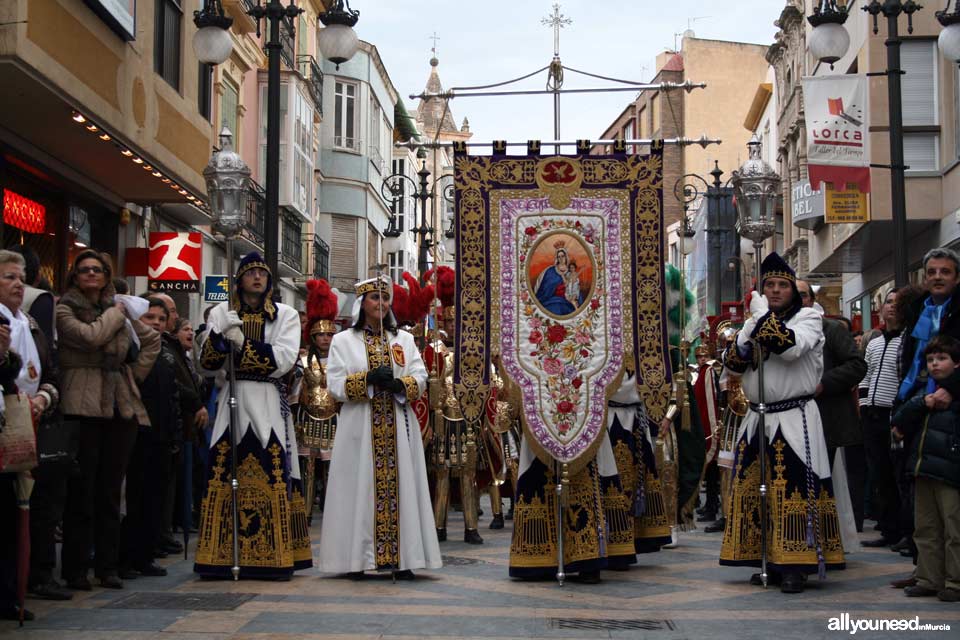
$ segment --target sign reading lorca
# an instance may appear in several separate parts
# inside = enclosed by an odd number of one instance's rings
[[[150,291],[174,291],[198,293],[200,276],[202,269],[202,238],[199,232],[190,233],[166,232],[151,232],[149,238],[149,258],[148,269],[149,283],[148,287]]]

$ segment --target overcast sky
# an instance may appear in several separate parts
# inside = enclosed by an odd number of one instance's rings
[[[491,84],[519,77],[548,65],[553,55],[553,29],[542,25],[540,20],[552,14],[553,0],[512,0],[505,2],[476,2],[465,0],[351,0],[351,7],[361,12],[356,30],[360,38],[377,46],[393,83],[411,108],[418,103],[407,96],[423,91],[430,71],[431,35],[436,31],[440,75],[444,88]],[[562,0],[561,13],[573,21],[560,31],[560,56],[566,67],[628,80],[649,81],[654,73],[655,59],[660,52],[680,46],[680,34],[690,27],[698,37],[770,45],[777,30],[773,23],[784,6],[783,0],[737,0],[733,3],[703,0]],[[525,97],[463,97],[452,100],[451,109],[458,127],[466,116],[474,133],[473,141],[553,139],[552,95]],[[633,98],[633,92],[561,96],[561,139],[585,138],[596,139]],[[589,88],[615,85],[567,72],[564,88]],[[545,72],[510,88],[543,89],[547,76]]]

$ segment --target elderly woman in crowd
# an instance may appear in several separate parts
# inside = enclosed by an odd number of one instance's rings
[[[38,435],[41,447],[48,429],[57,428],[56,411],[59,396],[56,385],[56,373],[48,343],[36,321],[21,310],[25,291],[24,277],[25,261],[20,254],[0,249],[0,356],[0,377],[5,393],[22,392],[28,396],[34,420],[40,423]],[[32,549],[31,590],[45,597],[69,598],[70,594],[63,591],[53,579],[55,560],[54,527],[60,514],[54,514],[45,502],[32,499],[31,523]],[[16,570],[16,540],[5,540],[0,544],[4,556],[0,570],[0,619],[15,619],[20,612],[14,601]],[[48,495],[58,475],[42,464],[33,471],[37,496]],[[15,474],[4,474],[0,486],[0,501],[14,505],[12,479]],[[7,537],[12,530],[14,509],[2,508],[3,518],[9,518],[2,536]],[[32,619],[32,614],[24,611],[24,619]]]
[[[61,376],[61,407],[65,421],[72,422],[77,441],[80,478],[70,486],[63,526],[62,575],[71,589],[91,590],[87,574],[91,549],[95,550],[95,573],[104,588],[123,588],[118,573],[121,485],[140,425],[150,424],[137,387],[153,366],[160,349],[160,334],[135,319],[129,318],[124,306],[115,300],[110,256],[86,249],[76,256],[66,282],[66,289],[56,308]]]

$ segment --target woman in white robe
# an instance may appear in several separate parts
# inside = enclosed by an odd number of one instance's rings
[[[398,579],[411,579],[413,569],[442,567],[427,479],[424,454],[417,418],[411,404],[425,391],[427,372],[411,334],[396,329],[389,308],[390,281],[385,278],[375,278],[357,284],[357,301],[354,308],[354,327],[333,337],[327,369],[328,390],[342,404],[331,460],[320,543],[319,566],[323,572],[352,574],[353,578],[368,570],[392,571]]]

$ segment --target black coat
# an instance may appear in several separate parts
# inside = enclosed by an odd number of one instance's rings
[[[140,385],[141,397],[151,424],[153,442],[167,444],[173,449],[179,448],[179,444],[183,439],[183,428],[180,407],[179,387],[176,377],[176,356],[170,344],[162,341],[160,352],[150,372]]]
[[[910,452],[906,469],[908,474],[915,477],[927,477],[960,488],[960,423],[960,402],[953,402],[948,410],[930,410],[924,405],[925,388],[919,390],[896,410],[894,421],[910,440]]]
[[[916,349],[916,339],[911,335],[915,325],[921,314],[926,301],[930,297],[928,293],[912,304],[909,309],[907,324],[902,335],[901,344],[899,376],[902,381],[909,371],[913,361]],[[960,340],[960,290],[957,290],[953,296],[951,302],[942,315],[938,335],[946,335]],[[953,378],[958,382],[946,381],[941,385],[956,399],[960,399],[960,376],[954,374]],[[925,360],[921,357],[921,375],[917,379],[926,380],[926,369]]]
[[[857,412],[856,387],[867,373],[867,366],[851,335],[844,325],[838,321],[824,318],[823,326],[825,339],[824,352],[824,372],[821,379],[823,390],[816,400],[821,415],[827,447],[832,448],[863,444],[862,432]]]

